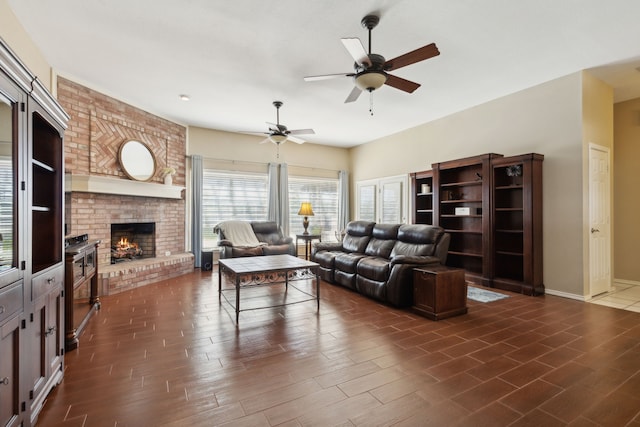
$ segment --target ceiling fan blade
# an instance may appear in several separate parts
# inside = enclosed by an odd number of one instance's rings
[[[358,65],[365,64],[370,67],[371,62],[367,53],[364,47],[361,42],[359,38],[342,38],[341,40],[345,47]]]
[[[384,68],[385,70],[390,71],[398,69],[405,66],[431,58],[440,54],[440,53],[434,42],[430,44],[422,47],[415,50],[399,56],[390,60],[386,61]]]
[[[389,74],[385,84],[391,86],[395,88],[409,93],[413,93],[416,89],[420,87],[420,84],[411,81],[395,76]]]
[[[234,131],[234,132],[247,134],[260,135],[269,135],[269,132],[250,131],[241,130],[237,130],[239,131]]]
[[[362,92],[362,90],[356,86],[355,85],[353,89],[351,92],[348,96],[345,101],[345,103],[348,103],[356,101]]]
[[[298,144],[302,144],[306,142],[305,141],[299,138],[294,136],[288,135],[287,140],[289,140],[293,142]]]
[[[336,74],[319,75],[315,76],[308,76],[304,77],[305,82],[306,81],[317,81],[330,79],[342,77],[351,77],[355,74],[351,73],[340,73]]]
[[[290,130],[288,133],[288,135],[296,135],[311,134],[315,134],[314,130],[312,129],[297,129],[295,130]]]

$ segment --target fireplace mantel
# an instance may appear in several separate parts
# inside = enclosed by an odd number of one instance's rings
[[[84,192],[134,196],[176,199],[182,199],[182,191],[185,187],[146,182],[92,175],[87,175],[65,174],[65,192]]]

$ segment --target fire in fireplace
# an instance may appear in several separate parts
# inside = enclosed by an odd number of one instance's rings
[[[113,264],[118,262],[135,260],[136,259],[155,257],[155,223],[152,222],[148,223],[133,223],[111,224],[111,263]]]

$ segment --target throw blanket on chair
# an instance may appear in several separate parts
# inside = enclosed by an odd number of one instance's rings
[[[219,223],[217,227],[221,230],[224,235],[225,239],[230,241],[234,247],[247,248],[256,247],[266,245],[266,243],[259,242],[249,222],[245,221],[226,221]]]

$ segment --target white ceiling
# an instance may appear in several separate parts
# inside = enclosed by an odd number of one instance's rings
[[[276,122],[273,100],[284,101],[279,119],[291,129],[313,128],[316,134],[304,138],[309,142],[348,147],[371,141],[567,74],[598,66],[594,73],[614,87],[617,101],[640,96],[640,45],[640,2],[633,0],[447,0],[153,0],[5,0],[57,73],[155,114],[183,124],[232,131],[267,131],[266,121]],[[423,84],[411,95],[385,85],[373,93],[373,117],[369,113],[370,98],[365,92],[354,104],[343,103],[354,85],[349,77],[305,83],[303,76],[353,72],[353,61],[339,40],[344,37],[359,37],[366,46],[367,33],[360,23],[362,17],[373,12],[381,15],[380,25],[373,30],[372,51],[390,59],[435,41],[442,55],[397,70],[392,74]],[[177,95],[189,94],[191,101],[181,101]]]

